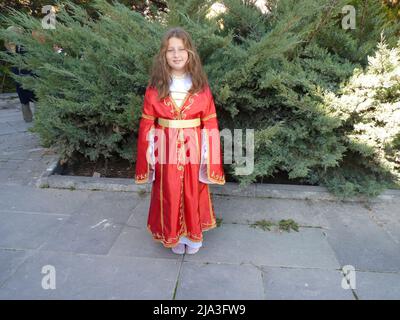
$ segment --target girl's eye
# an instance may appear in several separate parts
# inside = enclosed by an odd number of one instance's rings
[[[177,50],[178,51],[183,52],[181,51],[186,51],[186,49],[182,48]],[[175,50],[171,49],[168,49],[167,52],[174,52]]]

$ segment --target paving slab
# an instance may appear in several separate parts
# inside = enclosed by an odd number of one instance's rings
[[[283,199],[258,199],[241,197],[239,200],[231,197],[217,196],[213,196],[213,201],[215,213],[217,218],[221,218],[223,223],[229,223],[250,224],[264,219],[274,222],[278,222],[282,219],[292,219],[300,225],[305,226],[310,226],[323,228],[327,226],[326,217],[318,210],[318,205],[314,205],[311,201],[306,201]],[[137,226],[146,226],[150,199],[148,196],[135,210],[128,222],[128,225]],[[334,203],[330,205],[334,208]]]
[[[181,259],[181,255],[177,255],[172,252],[170,248],[166,248],[159,242],[153,240],[151,235],[146,228],[132,227],[125,226],[123,229],[118,238],[113,245],[109,253],[110,256],[120,256],[143,257],[158,258],[171,259],[175,260],[177,259]]]
[[[0,160],[0,183],[9,185],[12,184],[29,185],[31,181],[35,178],[33,171],[29,168],[24,167],[24,163],[28,160],[17,159],[19,160],[11,159],[4,159],[4,158]],[[36,164],[42,168],[44,167],[42,162]],[[39,171],[43,171],[43,169],[37,169],[36,172]],[[36,175],[40,176],[38,172]]]
[[[0,168],[0,182],[3,183],[7,183],[9,178],[13,173],[16,169],[17,170],[16,168],[12,169],[4,168]]]
[[[42,189],[26,186],[0,184],[0,211],[5,210],[29,212],[52,213],[72,214],[79,211],[83,204],[87,200],[90,193],[89,191],[74,191],[66,190],[48,189],[44,188]]]
[[[29,150],[25,149],[21,149],[5,150],[0,152],[0,157],[4,159],[35,159],[37,160],[41,158],[45,150],[46,149],[42,148],[39,150],[36,148],[34,148]]]
[[[0,109],[3,110],[18,109],[20,107],[20,103],[19,100],[0,100]]]
[[[25,250],[5,249],[0,249],[0,287],[8,278],[12,276],[17,269],[30,255],[30,251]]]
[[[29,123],[26,123],[22,118],[22,113],[19,120],[13,117],[12,118],[12,119],[7,120],[7,124],[12,127],[15,132],[25,132],[29,129],[27,128],[33,127],[33,121]]]
[[[318,201],[315,205],[313,201],[306,201],[286,199],[268,199],[254,198],[213,196],[214,209],[217,216],[223,219],[223,222],[232,223],[232,222],[241,223],[252,223],[263,219],[277,222],[283,219],[292,219],[299,224],[305,226],[323,227],[327,225],[326,219],[318,207]]]
[[[26,161],[27,160],[21,160],[23,159],[18,160],[10,159],[0,159],[0,169],[9,169],[7,170],[17,169],[20,165]]]
[[[191,300],[195,299],[202,300],[217,300],[221,299],[232,300],[258,300],[263,299],[263,284],[260,270],[252,265],[240,264],[242,265],[217,263],[203,263],[184,261],[182,267],[176,293],[176,300]]]
[[[114,223],[125,224],[136,208],[141,202],[140,197],[136,193],[128,192],[114,192],[94,191],[88,194],[88,198],[83,204],[79,211],[95,215],[99,219],[112,219]]]
[[[0,248],[19,249],[37,249],[53,234],[57,232],[62,223],[68,216],[66,215],[45,214],[19,213],[8,211],[0,211],[0,217],[1,221],[0,226]]]
[[[0,98],[2,101],[9,100],[13,100],[18,98],[18,94],[15,92],[5,92],[7,93],[2,93],[0,94]]]
[[[58,253],[41,251],[29,258],[0,288],[0,299],[32,299],[36,300],[43,299],[145,299],[172,299],[181,262],[168,259],[158,259],[123,257],[112,257],[92,255],[85,255]],[[50,272],[42,268],[46,266],[53,266],[55,271],[55,289],[44,289],[42,285],[43,277],[50,277]]]
[[[343,273],[339,270],[310,269],[302,268],[285,268],[267,267],[263,266],[263,282],[265,290],[265,299],[270,300],[354,300],[355,298],[350,289],[342,289]]]
[[[9,135],[15,132],[14,128],[12,126],[5,122],[3,122],[2,124],[1,122],[0,131],[0,135]]]
[[[341,265],[352,265],[356,270],[365,271],[380,271],[385,272],[400,271],[400,246],[387,234],[383,228],[378,225],[370,218],[368,209],[359,206],[355,206],[350,211],[348,207],[341,206],[339,202],[336,207],[336,211],[325,215],[329,224],[328,229],[326,232],[328,241],[335,253]],[[323,205],[320,210],[324,210]]]
[[[373,221],[374,221],[385,230],[394,241],[400,246],[400,200],[398,201],[389,201],[382,203],[376,203],[372,204],[369,208],[369,215]]]
[[[145,197],[141,197],[133,211],[132,214],[127,222],[127,226],[141,228],[146,228],[147,226],[147,222],[150,204],[150,200],[149,196]]]
[[[360,300],[400,300],[400,273],[388,273],[366,272],[356,272],[356,282],[355,280],[356,287],[355,291]]]
[[[280,266],[324,268],[333,269],[339,268],[339,264],[323,233],[320,229],[312,228],[300,228],[298,232],[281,232],[266,231],[256,228],[252,228],[246,225],[223,224],[219,227],[208,231],[204,233],[204,239],[202,249],[194,255],[184,256],[188,261],[209,262],[242,263],[253,263],[257,265]]]
[[[8,176],[7,180],[3,182],[8,184],[12,184],[27,185],[34,186],[37,180],[43,173],[46,169],[49,163],[43,159],[37,160],[29,159],[24,161],[16,168],[12,168],[12,174]]]
[[[43,247],[44,250],[73,252],[76,253],[99,254],[107,254],[115,241],[118,237],[123,227],[122,225],[115,222],[114,218],[111,214],[106,217],[99,215],[84,213],[77,213],[69,218],[59,229],[57,233],[50,238]]]
[[[0,150],[23,150],[24,148],[27,150],[34,148],[40,147],[40,140],[36,134],[27,131],[25,132],[15,133],[7,135],[0,136]],[[28,128],[32,125],[26,124],[27,128]]]

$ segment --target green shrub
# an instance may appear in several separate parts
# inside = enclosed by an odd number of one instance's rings
[[[383,32],[390,49],[397,42],[400,26],[392,19],[388,19],[386,10],[380,3],[373,0],[355,0],[351,2],[356,8],[358,28],[346,30],[341,28],[342,8],[349,2],[342,0],[289,0],[269,1],[271,13],[263,14],[251,1],[225,0],[227,11],[212,18],[207,17],[212,1],[168,1],[169,11],[147,17],[117,3],[111,5],[102,0],[96,0],[90,7],[98,12],[96,20],[82,8],[67,2],[57,16],[56,29],[41,31],[46,40],[42,45],[30,36],[31,31],[41,29],[40,21],[15,11],[10,15],[2,18],[2,25],[18,24],[28,31],[22,35],[11,34],[0,29],[0,36],[24,44],[29,52],[23,57],[14,57],[0,53],[0,57],[11,63],[34,70],[37,77],[20,79],[25,87],[34,89],[39,99],[39,110],[34,126],[46,146],[56,146],[63,158],[67,159],[77,152],[93,160],[115,156],[134,161],[135,155],[136,137],[143,99],[153,56],[157,52],[163,32],[171,26],[182,26],[192,35],[208,75],[218,110],[221,128],[255,128],[255,169],[251,175],[233,177],[243,185],[285,170],[290,178],[313,184],[327,185],[334,193],[342,196],[360,194],[372,196],[397,179],[399,138],[395,118],[385,123],[384,119],[398,103],[398,84],[393,80],[390,87],[375,86],[370,108],[354,111],[359,105],[362,92],[354,93],[354,81],[363,74],[373,72],[368,63],[368,56],[372,57]],[[390,139],[380,139],[378,132],[391,128]],[[53,44],[61,45],[67,55],[55,54]],[[232,176],[237,163],[226,166],[227,174]],[[373,77],[384,78],[388,75],[373,73]]]

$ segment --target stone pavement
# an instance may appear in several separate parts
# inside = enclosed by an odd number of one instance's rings
[[[39,139],[29,132],[15,97],[3,97],[0,101],[0,275],[0,299],[283,299],[400,299],[400,198],[371,203],[320,201],[229,196],[213,196],[216,215],[223,220],[219,228],[205,232],[203,246],[197,254],[178,256],[152,240],[146,228],[146,221],[149,204],[149,193],[116,192],[38,188],[34,184],[55,156],[40,146]],[[299,232],[281,232],[275,228],[270,231],[250,227],[250,224],[263,219],[276,222],[282,219],[294,219],[300,226]],[[342,284],[349,284],[343,279],[342,267],[351,264],[355,269],[351,283],[354,289],[343,289]]]

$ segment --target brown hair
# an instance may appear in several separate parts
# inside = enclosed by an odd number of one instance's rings
[[[166,59],[166,53],[168,46],[168,42],[170,38],[175,37],[182,40],[185,48],[188,52],[188,60],[185,67],[185,71],[191,75],[192,79],[192,86],[189,92],[192,93],[202,91],[208,83],[207,77],[203,69],[200,58],[189,34],[184,29],[177,27],[168,30],[163,37],[158,54],[154,57],[150,80],[149,81],[149,85],[157,89],[159,100],[165,98],[169,93],[169,82],[171,79],[171,74],[169,66]]]

